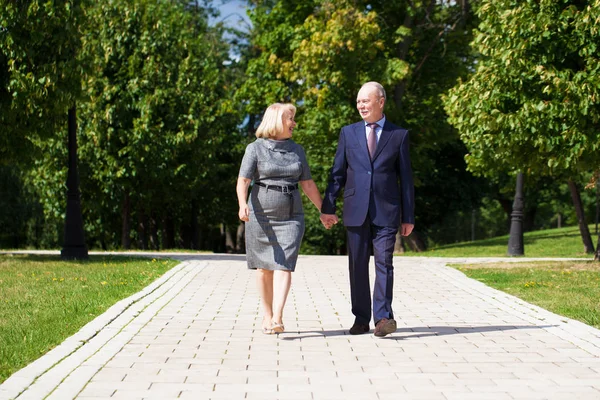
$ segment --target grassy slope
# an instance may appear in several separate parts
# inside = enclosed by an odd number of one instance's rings
[[[593,255],[587,255],[583,253],[583,245],[578,227],[568,227],[564,228],[530,232],[524,234],[525,257],[586,257],[593,258]],[[409,252],[403,254],[407,256],[428,256],[451,257],[501,257],[507,255],[508,239],[508,235],[471,242],[466,242],[440,246],[421,253]],[[595,225],[589,225],[590,231],[595,245],[598,237],[594,234]]]

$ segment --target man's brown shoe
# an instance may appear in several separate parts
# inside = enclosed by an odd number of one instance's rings
[[[368,324],[364,324],[354,323],[354,325],[350,328],[349,333],[353,335],[356,335],[368,333],[370,330],[370,328]]]
[[[375,329],[374,335],[378,337],[383,337],[396,331],[397,327],[396,321],[393,319],[390,319],[384,318],[377,322]]]

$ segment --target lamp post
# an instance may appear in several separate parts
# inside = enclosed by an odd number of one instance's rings
[[[519,172],[517,175],[516,184],[516,190],[511,217],[511,222],[508,249],[508,255],[513,256],[520,256],[524,255],[523,230],[524,203],[523,198],[523,173]]]
[[[77,131],[76,110],[75,105],[68,110],[68,150],[69,154],[68,158],[69,162],[68,167],[67,190],[67,201],[64,242],[63,248],[60,255],[62,259],[88,259],[88,250],[86,246],[80,200],[79,181],[77,166],[77,139],[76,135]]]

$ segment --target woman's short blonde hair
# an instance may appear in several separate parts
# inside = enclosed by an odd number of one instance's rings
[[[256,132],[256,138],[269,138],[274,137],[283,132],[283,117],[286,112],[291,112],[293,117],[296,112],[296,108],[294,105],[287,103],[274,103],[267,108],[264,114],[261,122]]]

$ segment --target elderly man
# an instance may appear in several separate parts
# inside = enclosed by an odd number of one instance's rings
[[[409,150],[409,132],[387,121],[383,112],[386,100],[385,89],[378,82],[368,82],[362,86],[357,96],[357,108],[363,121],[342,128],[332,169],[321,210],[321,220],[327,229],[337,222],[335,201],[343,187],[343,222],[347,231],[352,311],[355,317],[354,325],[350,328],[350,334],[362,334],[370,332],[371,308],[371,298],[369,278],[369,262],[372,249],[375,265],[375,283],[373,293],[372,311],[375,324],[374,336],[382,337],[396,331],[397,326],[392,309],[393,287],[393,253],[396,235],[400,226],[402,236],[408,236],[414,228],[414,190]]]

